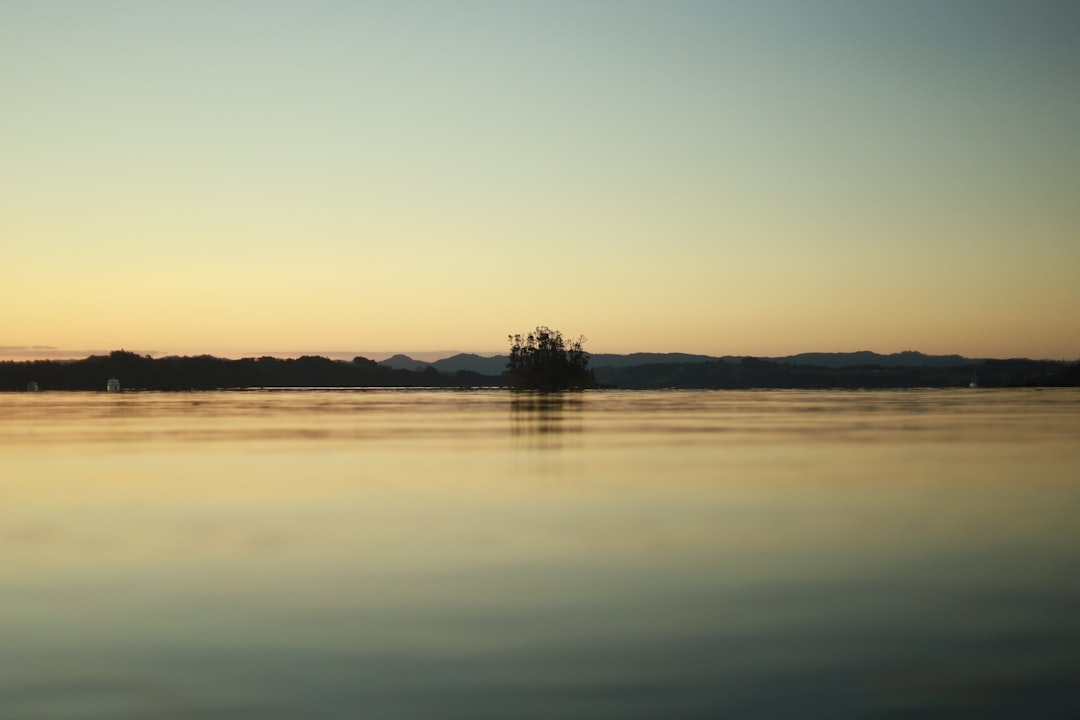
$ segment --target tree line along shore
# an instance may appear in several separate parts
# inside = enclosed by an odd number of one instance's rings
[[[361,357],[344,362],[323,357],[224,359],[206,355],[154,358],[121,350],[73,361],[47,360],[0,362],[0,391],[105,391],[110,379],[116,378],[124,390],[170,391],[300,387],[318,388],[333,387],[467,388],[494,387],[547,390],[564,389],[544,375],[512,373],[510,368],[497,375],[465,370],[445,373],[430,365],[412,370],[396,368]],[[624,366],[587,367],[588,355],[573,355],[572,381],[564,386],[633,389],[772,389],[1005,387],[1080,387],[1080,362],[1020,359],[975,361],[950,367],[864,365],[841,367],[796,364],[747,357],[703,362],[663,362]]]

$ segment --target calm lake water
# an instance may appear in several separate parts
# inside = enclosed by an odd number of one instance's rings
[[[0,395],[0,718],[706,718],[1079,717],[1080,706],[1080,392],[1070,389],[855,392],[596,392],[541,398],[496,391],[290,391]]]

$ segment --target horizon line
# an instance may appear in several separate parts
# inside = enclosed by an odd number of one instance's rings
[[[308,356],[322,357],[333,360],[350,360],[359,357],[379,362],[401,355],[420,362],[430,363],[460,355],[472,355],[489,358],[506,355],[507,351],[419,350],[375,351],[276,351],[242,352],[230,351],[186,352],[117,348],[106,350],[67,350],[54,346],[42,345],[0,346],[0,362],[77,360],[106,355],[116,351],[129,352],[158,359],[169,357],[194,357],[207,355],[221,359],[239,359],[269,357],[277,359],[292,359]],[[861,349],[827,351],[819,350],[773,355],[731,353],[720,355],[708,353],[679,351],[586,352],[589,356],[604,355],[686,355],[716,358],[751,358],[772,359],[794,357],[805,355],[836,355],[870,353],[885,356],[914,353],[932,357],[959,357],[969,360],[1045,360],[1063,362],[1080,362],[1080,357],[1072,358],[1035,357],[1028,355],[992,356],[970,356],[959,353],[931,353],[909,349],[891,352]]]

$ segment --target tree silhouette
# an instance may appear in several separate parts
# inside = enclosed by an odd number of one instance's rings
[[[588,367],[589,358],[583,349],[584,335],[568,343],[559,331],[539,325],[534,331],[524,336],[519,334],[507,336],[511,345],[508,363],[509,383],[512,388],[546,390],[575,389],[592,387],[596,384],[594,374]]]

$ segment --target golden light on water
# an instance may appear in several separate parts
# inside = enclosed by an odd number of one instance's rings
[[[594,717],[598,708],[625,717],[652,717],[674,705],[696,715],[755,705],[765,717],[788,717],[799,699],[774,690],[806,684],[821,718],[864,708],[966,709],[1005,718],[997,709],[1049,699],[1058,707],[1075,707],[1076,585],[1066,571],[1075,555],[1077,393],[1062,391],[717,392],[599,392],[540,399],[501,392],[349,391],[7,394],[0,415],[0,539],[4,552],[0,703],[17,715],[52,718],[143,717],[154,713],[335,716],[343,708],[420,718],[431,711],[504,715],[522,703],[576,717]]]

